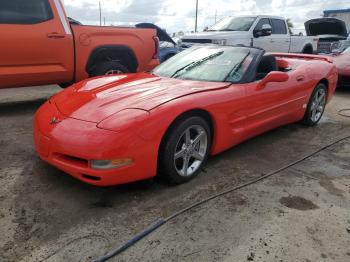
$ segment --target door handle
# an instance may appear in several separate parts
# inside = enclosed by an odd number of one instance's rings
[[[270,43],[274,43],[275,41],[274,40],[270,40]]]
[[[65,34],[61,34],[56,32],[51,33],[47,34],[48,39],[49,38],[53,38],[56,39],[65,38],[66,36]]]
[[[305,78],[302,74],[301,76],[299,76],[295,79],[299,82],[306,80],[305,79]]]

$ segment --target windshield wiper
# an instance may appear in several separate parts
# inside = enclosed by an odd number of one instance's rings
[[[243,64],[250,54],[250,50],[242,59],[239,63],[234,66],[232,70],[231,70],[227,76],[224,81],[228,81],[227,80],[230,76],[231,75],[237,72]]]
[[[181,72],[181,71],[186,70],[186,72],[197,66],[201,64],[218,56],[219,56],[224,53],[224,51],[220,51],[220,52],[215,53],[198,61],[195,61],[177,70],[169,77],[174,78]]]

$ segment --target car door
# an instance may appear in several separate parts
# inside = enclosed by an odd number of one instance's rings
[[[270,37],[270,46],[272,50],[270,51],[279,52],[283,52],[288,53],[290,48],[290,42],[291,40],[290,35],[287,28],[285,20],[272,18],[271,20],[270,18],[270,23],[272,27],[272,34]]]
[[[253,44],[255,47],[259,47],[263,49],[268,52],[275,51],[277,51],[273,49],[276,48],[270,44],[272,37],[270,36],[261,36],[253,39]],[[261,18],[256,25],[254,29],[254,31],[257,30],[261,30],[263,25],[267,24],[271,26],[270,21],[268,18]]]
[[[73,80],[74,64],[74,56],[73,37],[64,13],[63,8],[59,0],[5,0],[0,2],[0,30],[2,35],[0,43],[0,87],[10,87],[36,85],[54,83],[64,83]]]
[[[292,122],[297,121],[304,109],[305,93],[304,83],[305,79],[305,75],[301,74],[298,72],[288,72],[289,80],[285,82],[271,82],[266,84],[263,88],[259,88],[259,80],[246,85],[246,131],[248,137],[252,137],[282,125]]]

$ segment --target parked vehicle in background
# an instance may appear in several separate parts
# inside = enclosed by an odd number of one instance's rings
[[[161,63],[165,62],[166,61],[170,58],[177,54],[179,51],[179,50],[176,43],[174,41],[170,42],[166,41],[160,41],[159,54],[159,58]]]
[[[2,0],[0,4],[0,30],[2,35],[0,43],[0,88],[52,84],[58,84],[65,86],[89,77],[108,74],[134,72],[150,70],[159,64],[158,55],[158,40],[155,29],[147,29],[124,27],[110,27],[84,26],[74,20],[70,23],[65,13],[62,2],[58,0]]]
[[[136,25],[136,27],[141,28],[153,28],[157,30],[157,35],[159,39],[159,58],[161,63],[167,60],[178,53],[179,51],[178,47],[174,40],[168,35],[166,31],[155,25],[151,23],[141,23]]]
[[[339,41],[347,39],[348,33],[345,22],[336,18],[316,18],[318,19],[313,19],[306,22],[305,25],[306,32],[308,36],[315,37],[319,38],[317,49],[317,53],[322,53],[327,54],[331,53],[334,48],[339,45]]]
[[[310,127],[316,125],[321,119],[327,103],[331,100],[337,83],[337,71],[330,58],[311,55],[289,54],[267,54],[260,48],[221,46],[210,45],[193,47],[182,52],[159,66],[152,72],[87,79],[68,88],[50,99],[36,113],[34,123],[34,137],[36,149],[41,159],[53,165],[76,178],[87,183],[99,186],[115,185],[150,178],[158,175],[175,184],[185,183],[197,176],[209,155],[216,155],[243,141],[277,127],[294,122],[302,122]]]
[[[343,86],[350,87],[350,47],[349,47],[341,53],[333,57],[333,61],[336,66],[337,67],[339,76],[338,83],[339,86]]]
[[[349,47],[350,47],[350,32],[346,40],[341,40],[338,42],[333,43],[331,47],[331,53],[333,53],[338,54],[342,52]]]
[[[182,39],[181,48],[187,48],[195,44],[207,44],[209,43],[221,45],[239,45],[264,48],[263,49],[268,52],[303,53],[311,54],[316,51],[318,39],[314,37],[298,36],[292,36],[289,31],[287,22],[284,18],[275,16],[249,16],[229,17],[225,18],[204,32],[189,35],[185,35]]]

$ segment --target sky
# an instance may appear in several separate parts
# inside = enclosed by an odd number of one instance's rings
[[[265,14],[282,16],[286,18],[290,18],[294,25],[296,33],[303,30],[305,21],[312,18],[318,18],[323,14],[323,10],[334,9],[350,8],[350,0],[199,0],[198,29],[200,30],[215,23],[215,15],[217,20],[227,16],[244,15],[252,15]],[[165,29],[170,33],[182,31],[186,32],[194,30],[195,12],[196,0],[101,0],[103,17],[106,19],[106,25],[133,25],[140,22],[152,22]],[[99,13],[98,0],[63,0],[67,12],[69,16],[86,24],[99,24]]]

